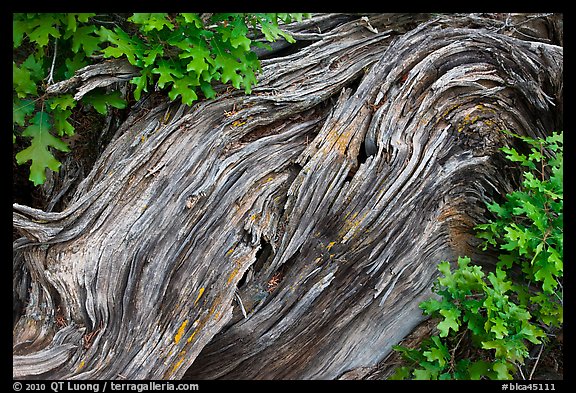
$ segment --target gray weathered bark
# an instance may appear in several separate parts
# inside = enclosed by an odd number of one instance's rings
[[[371,15],[367,18],[358,17],[315,34],[313,43],[288,56],[264,60],[259,83],[250,97],[234,91],[187,108],[154,94],[136,107],[61,212],[47,212],[14,203],[13,225],[23,237],[14,242],[14,299],[28,303],[13,325],[14,378],[86,379],[207,378],[269,379],[274,378],[335,378],[347,371],[376,364],[423,319],[418,303],[429,296],[438,261],[469,255],[481,264],[493,262],[492,255],[477,252],[472,227],[485,219],[484,201],[510,191],[517,180],[517,171],[506,169],[499,148],[509,142],[502,129],[539,138],[562,127],[563,51],[552,28],[543,32],[541,26],[557,26],[558,15],[491,18],[484,16]],[[531,37],[519,28],[539,23]]]

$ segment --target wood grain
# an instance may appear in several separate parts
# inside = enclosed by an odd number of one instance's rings
[[[375,365],[424,318],[417,304],[429,296],[438,263],[467,253],[479,263],[493,263],[494,256],[478,251],[472,229],[488,215],[483,202],[508,192],[517,181],[517,171],[506,169],[500,147],[509,142],[502,128],[537,138],[562,129],[563,47],[539,40],[525,40],[481,24],[469,28],[464,16],[386,15],[370,15],[368,23],[359,17],[314,34],[312,42],[290,55],[264,60],[259,82],[250,97],[235,91],[185,108],[156,93],[131,112],[89,174],[79,183],[67,207],[59,212],[47,212],[14,203],[13,224],[22,237],[14,242],[14,266],[19,272],[14,291],[27,276],[31,282],[27,305],[14,323],[14,378],[140,379],[334,379],[348,370]]]

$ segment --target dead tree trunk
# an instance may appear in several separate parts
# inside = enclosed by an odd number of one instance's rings
[[[14,242],[14,298],[26,306],[16,317],[13,330],[13,374],[15,378],[139,379],[220,378],[255,379],[335,378],[352,368],[375,365],[424,318],[417,304],[429,296],[438,261],[469,255],[478,263],[490,263],[494,258],[477,250],[472,228],[488,216],[483,202],[512,190],[519,172],[507,167],[498,148],[509,142],[502,129],[539,138],[562,128],[563,51],[558,42],[558,16],[488,18],[480,16],[369,15],[320,31],[311,28],[294,36],[314,42],[289,55],[265,60],[259,83],[250,97],[236,91],[186,108],[156,94],[137,104],[63,210],[50,213],[14,203],[13,224],[22,237]]]

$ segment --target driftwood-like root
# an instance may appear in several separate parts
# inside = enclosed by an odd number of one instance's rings
[[[325,31],[297,31],[310,42],[294,53],[265,60],[259,82],[250,97],[234,91],[188,108],[151,95],[132,111],[62,212],[47,212],[15,204],[13,223],[22,237],[14,243],[14,302],[25,306],[14,322],[14,378],[144,379],[215,378],[259,379],[302,378],[333,379],[350,370],[375,365],[423,319],[418,303],[430,296],[438,262],[468,255],[484,265],[494,262],[493,254],[479,252],[472,228],[487,217],[484,203],[513,189],[519,173],[506,165],[499,148],[512,142],[501,130],[505,129],[537,138],[562,129],[563,49],[550,41],[517,37],[510,24],[480,16],[430,18],[426,15],[371,15],[367,18],[348,16]]]

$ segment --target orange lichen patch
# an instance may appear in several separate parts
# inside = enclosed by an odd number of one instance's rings
[[[338,235],[338,237],[343,237],[352,229],[353,229],[357,228],[365,217],[367,213],[362,217],[357,219],[358,213],[359,212],[355,212],[350,218],[345,220],[344,224]]]
[[[175,336],[174,335],[174,340],[175,344],[179,344],[178,343],[181,339],[184,333],[184,331],[188,323],[188,319],[186,319],[181,325],[178,330]]]
[[[336,242],[334,241],[333,241],[329,243],[326,248],[328,249],[326,250],[329,250],[334,246]]]
[[[230,284],[235,277],[238,273],[239,272],[239,268],[235,267],[237,268],[234,268],[228,278],[227,283],[228,284]]]
[[[327,134],[324,139],[322,144],[321,151],[322,153],[327,154],[332,150],[336,150],[342,155],[344,155],[349,144],[352,133],[348,129],[339,134],[339,128],[332,128]]]
[[[463,119],[458,125],[457,130],[458,132],[462,132],[465,128],[479,121],[481,121],[489,127],[491,127],[495,124],[493,120],[491,120],[496,112],[494,109],[485,106],[481,104],[477,104],[472,110],[472,112],[466,114]],[[476,116],[471,116],[473,112]]]
[[[196,305],[203,294],[205,290],[205,288],[203,287],[199,289],[199,292],[196,299],[194,303],[194,306],[196,306]]]
[[[167,376],[169,377],[177,371],[183,362],[184,361],[186,352],[185,351],[181,351],[179,355],[180,355],[179,359],[178,360],[174,365],[172,369],[169,371]]]
[[[211,316],[215,320],[219,320],[221,317],[221,310],[217,309],[221,306],[220,297],[217,297],[214,301],[205,320],[201,322],[201,326],[202,326],[208,321]]]
[[[184,347],[178,355],[178,359],[174,364],[174,366],[167,371],[164,378],[168,378],[176,372],[182,365],[185,359],[186,352],[189,344],[194,340],[196,336],[211,319],[220,319],[220,311],[216,312],[221,303],[221,297],[217,295],[207,314],[200,318],[195,320],[191,327],[194,330],[186,340]],[[182,339],[189,321],[186,319],[181,325],[174,339],[176,344]],[[171,348],[167,356],[168,357],[173,354]]]
[[[462,105],[463,104],[459,103],[448,107],[441,115],[442,118],[446,118],[450,113],[456,109],[460,108]]]
[[[235,127],[239,127],[246,124],[248,122],[246,121],[240,120],[236,120],[232,123],[232,127],[237,128]]]
[[[234,252],[235,248],[234,246],[232,247],[227,251],[226,256],[229,256]]]
[[[81,370],[83,367],[84,369],[85,363],[85,362],[86,361],[82,360],[79,365],[76,371],[77,372]]]
[[[187,343],[190,343],[193,339],[197,332],[197,330],[195,330],[187,340]]]
[[[481,116],[477,115],[473,117],[472,118],[470,114],[467,114],[459,125],[457,129],[458,132],[462,132],[465,128],[466,127],[477,122],[480,117]]]

